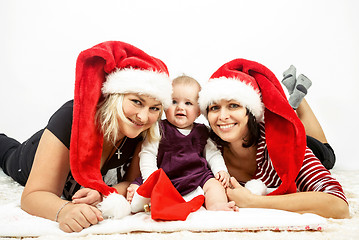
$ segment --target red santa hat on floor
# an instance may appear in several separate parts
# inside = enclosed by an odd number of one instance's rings
[[[103,181],[100,169],[100,165],[103,143],[103,135],[95,124],[95,116],[98,102],[105,96],[109,94],[120,93],[137,93],[147,95],[153,97],[162,102],[165,108],[171,103],[171,96],[172,88],[171,83],[166,65],[160,60],[147,54],[141,50],[127,43],[116,41],[108,41],[97,45],[80,53],[77,60],[72,130],[70,146],[70,163],[72,175],[80,185],[97,190],[106,196],[113,192],[117,191],[113,188],[108,186]]]
[[[207,117],[207,109],[209,105],[222,99],[229,100],[235,100],[239,102],[253,114],[258,122],[263,121],[264,116],[266,141],[269,156],[275,169],[282,181],[281,185],[271,194],[276,195],[288,193],[292,193],[297,191],[295,180],[303,163],[306,144],[306,137],[304,127],[294,111],[289,104],[280,83],[274,74],[267,68],[259,63],[243,59],[235,59],[225,64],[217,70],[203,87],[200,93],[199,102],[202,113]]]
[[[131,203],[131,209],[133,213],[146,210],[145,208],[150,204],[150,210],[152,219],[157,220],[186,220],[189,214],[199,209],[204,204],[204,195],[197,195],[187,202],[176,189],[164,171],[160,168],[151,174],[148,178],[137,190]]]

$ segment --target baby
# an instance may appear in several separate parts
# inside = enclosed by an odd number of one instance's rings
[[[228,202],[225,189],[229,184],[229,175],[221,153],[209,137],[209,132],[207,127],[203,124],[199,124],[194,122],[200,114],[200,109],[198,103],[198,94],[201,89],[200,84],[193,78],[186,76],[180,76],[173,80],[172,104],[169,108],[165,110],[167,120],[162,120],[160,125],[162,132],[162,137],[161,141],[154,142],[144,141],[140,154],[140,169],[142,178],[138,178],[129,186],[127,194],[127,200],[131,202],[138,187],[155,171],[159,168],[162,168],[169,178],[174,186],[185,200],[189,200],[198,195],[204,193],[205,199],[205,207],[210,210],[238,211],[234,202]]]

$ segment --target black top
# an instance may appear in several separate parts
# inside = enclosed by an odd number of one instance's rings
[[[102,175],[105,182],[107,184],[110,186],[114,185],[122,181],[127,171],[133,156],[135,149],[138,144],[142,139],[141,136],[133,139],[127,138],[121,149],[121,156],[119,160],[116,154],[115,154],[108,160],[101,170]],[[61,108],[56,111],[50,119],[46,128],[50,131],[70,150],[70,144],[72,124],[73,114],[73,100],[72,100],[65,103]],[[75,181],[70,172],[63,193],[65,198],[70,200],[75,192],[82,187]]]
[[[69,149],[70,149],[70,142],[72,125],[73,111],[73,100],[71,100],[67,102],[54,113],[50,119],[46,128],[50,131]]]

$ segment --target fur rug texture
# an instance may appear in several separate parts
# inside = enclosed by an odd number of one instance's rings
[[[359,170],[341,170],[333,169],[332,174],[342,184],[350,205],[351,218],[339,220],[331,219],[325,219],[313,214],[305,215],[273,210],[243,209],[238,213],[218,212],[209,212],[203,209],[189,216],[185,222],[154,222],[149,215],[142,213],[127,217],[121,220],[105,220],[103,224],[93,226],[80,233],[65,234],[58,229],[57,223],[47,220],[31,216],[20,209],[19,204],[23,188],[0,170],[0,239],[80,239],[93,240],[102,239],[106,240],[119,239],[169,239],[173,240],[182,239],[238,239],[292,239],[296,240],[311,239],[327,239],[340,240],[359,239]]]

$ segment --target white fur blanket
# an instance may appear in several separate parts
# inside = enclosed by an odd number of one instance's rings
[[[334,175],[342,184],[350,203],[352,218],[343,220],[326,219],[313,214],[299,214],[283,211],[267,209],[240,209],[240,213],[230,212],[219,212],[207,211],[202,208],[198,211],[190,214],[186,221],[164,221],[158,222],[154,221],[145,213],[140,213],[117,220],[108,219],[79,233],[66,234],[60,230],[56,222],[32,216],[21,210],[19,204],[21,193],[23,188],[8,177],[1,170],[0,175],[0,237],[13,237],[18,238],[35,237],[49,239],[59,237],[63,239],[71,238],[96,239],[117,239],[146,238],[177,239],[202,237],[208,239],[217,235],[216,240],[219,236],[227,239],[232,237],[237,238],[245,235],[247,239],[256,238],[263,235],[278,239],[290,235],[290,239],[306,239],[305,236],[312,237],[307,239],[359,239],[359,176],[358,171],[334,171]]]

